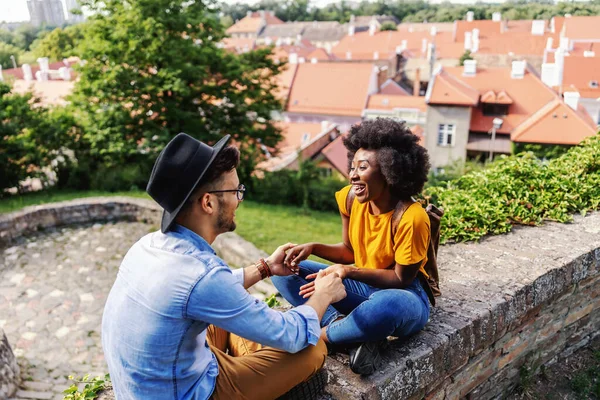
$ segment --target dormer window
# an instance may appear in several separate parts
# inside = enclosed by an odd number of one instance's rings
[[[506,104],[484,103],[482,105],[482,111],[484,116],[504,116],[508,114],[508,106],[510,106]]]

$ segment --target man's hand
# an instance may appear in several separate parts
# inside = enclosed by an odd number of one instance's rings
[[[286,276],[298,273],[298,267],[289,267],[283,264],[286,257],[286,252],[291,249],[298,245],[295,244],[288,243],[278,247],[272,255],[265,260],[268,264],[274,276]]]
[[[308,244],[295,245],[288,251],[284,261],[285,265],[293,269],[297,268],[299,263],[307,258],[312,254],[314,245],[313,243],[306,243]]]
[[[342,279],[346,278],[349,271],[357,268],[356,267],[339,264],[334,264],[322,270],[317,273],[311,274],[306,276],[306,279],[314,279],[318,277],[321,273],[325,275],[336,274]],[[299,293],[303,298],[307,298],[311,296],[315,291],[315,280],[304,285],[300,287],[300,291]]]
[[[335,273],[326,274],[324,270],[320,270],[314,282],[314,292],[320,294],[327,296],[331,299],[330,303],[335,303],[345,298],[347,294],[341,278]]]

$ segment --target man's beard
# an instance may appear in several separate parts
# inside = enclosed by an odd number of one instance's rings
[[[219,206],[219,213],[217,219],[217,228],[219,232],[230,232],[236,230],[236,224],[233,218],[229,219],[227,217],[225,214],[225,203],[222,198],[218,198]]]

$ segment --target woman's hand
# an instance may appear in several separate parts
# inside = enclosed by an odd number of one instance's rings
[[[297,269],[300,262],[308,258],[312,254],[314,245],[313,243],[308,243],[306,244],[296,245],[288,251],[284,261],[283,261],[285,265],[291,269]]]
[[[306,276],[306,279],[316,279],[319,274],[321,274],[325,276],[330,274],[335,273],[342,279],[345,279],[347,276],[349,271],[356,269],[356,267],[339,264],[334,264],[322,270],[318,273],[314,273]],[[315,280],[300,287],[299,295],[300,295],[304,298],[308,298],[314,293],[315,289]]]
[[[278,247],[266,260],[274,276],[286,276],[298,273],[298,267],[289,267],[283,264],[286,257],[286,252],[291,249],[297,246],[296,244],[288,243]]]

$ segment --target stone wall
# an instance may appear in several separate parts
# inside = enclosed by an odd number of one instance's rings
[[[3,330],[0,327],[0,399],[6,399],[14,394],[20,381],[20,370],[6,336]]]
[[[584,218],[579,216],[570,224],[547,223],[540,227],[519,227],[509,234],[484,239],[480,243],[454,244],[440,247],[439,261],[443,294],[423,331],[405,341],[393,339],[388,342],[384,357],[386,367],[366,379],[350,373],[346,355],[332,355],[327,362],[328,383],[327,390],[334,399],[447,399],[466,398],[489,399],[508,392],[518,384],[520,368],[524,365],[533,369],[559,361],[587,343],[600,332],[600,213],[591,213]],[[106,199],[90,199],[31,208],[0,218],[0,245],[41,228],[59,224],[66,224],[113,219],[141,219],[158,224],[160,209],[148,200],[110,198]],[[237,265],[247,265],[263,253],[243,246],[227,245],[228,240],[226,235],[219,253],[236,253]]]

